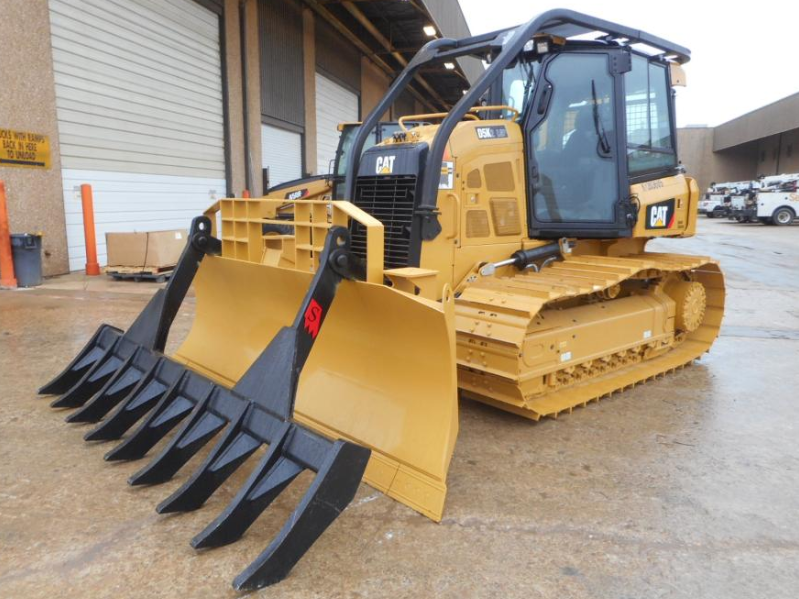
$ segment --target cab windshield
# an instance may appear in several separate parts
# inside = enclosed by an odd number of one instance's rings
[[[345,176],[348,157],[355,137],[361,125],[354,124],[352,125],[344,125],[341,133],[339,145],[336,154],[336,158],[334,172],[335,176]],[[363,147],[374,145],[373,141],[370,145],[370,141],[374,136],[370,136]]]

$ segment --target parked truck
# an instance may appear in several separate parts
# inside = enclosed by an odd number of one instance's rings
[[[758,221],[763,224],[783,226],[793,223],[799,213],[799,173],[785,174],[762,178],[756,194],[748,199],[738,218],[739,222],[751,222]]]
[[[750,181],[748,186],[740,186],[734,189],[730,196],[730,208],[726,218],[742,223],[756,222],[756,217],[751,208],[756,202],[757,195],[759,190],[762,186],[762,177],[758,180]]]
[[[741,190],[748,189],[751,183],[750,181],[741,181],[737,182],[712,183],[699,204],[698,210],[700,214],[704,214],[709,218],[718,218],[729,217],[736,206],[743,207],[743,203],[744,199],[741,194]]]

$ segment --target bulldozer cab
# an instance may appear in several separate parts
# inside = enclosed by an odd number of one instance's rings
[[[671,93],[668,64],[628,49],[597,44],[566,47],[539,57],[521,57],[520,62],[538,59],[540,76],[534,92],[528,95],[521,119],[526,148],[527,166],[528,222],[530,237],[555,238],[563,236],[609,238],[630,236],[638,216],[629,191],[633,180],[652,180],[675,175],[677,164],[674,142]]]
[[[656,206],[657,202],[642,201],[639,185],[647,191],[658,186],[656,182],[682,173],[676,154],[672,85],[682,84],[680,64],[689,61],[689,50],[646,33],[569,11],[554,11],[518,28],[459,41],[440,40],[430,43],[409,68],[411,74],[419,65],[473,55],[490,63],[483,75],[428,136],[422,127],[405,145],[387,147],[385,143],[363,154],[353,153],[344,194],[358,205],[365,177],[374,174],[375,157],[397,155],[396,164],[402,164],[400,175],[414,176],[413,190],[415,209],[411,223],[404,223],[408,247],[406,266],[432,267],[424,258],[423,245],[438,238],[450,219],[447,212],[469,208],[467,169],[459,171],[459,163],[492,144],[522,142],[521,173],[509,170],[505,180],[515,176],[525,189],[517,195],[517,211],[523,215],[526,227],[516,240],[524,245],[526,239],[608,239],[685,233],[689,228],[688,212],[674,213],[688,202]],[[375,111],[379,113],[407,83],[401,76]],[[450,186],[442,173],[449,167],[466,187]],[[459,131],[472,127],[476,131],[466,144],[459,136]],[[450,236],[460,245],[469,233],[457,232]],[[485,122],[477,125],[467,120],[476,118]]]

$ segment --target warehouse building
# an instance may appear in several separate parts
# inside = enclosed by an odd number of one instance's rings
[[[5,90],[0,98],[0,179],[6,183],[13,232],[44,232],[44,273],[50,275],[83,268],[85,257],[79,185],[93,185],[100,262],[105,257],[104,232],[182,228],[218,197],[262,193],[265,187],[308,174],[326,174],[337,144],[337,123],[358,121],[368,113],[416,51],[435,36],[462,37],[470,34],[457,0],[377,0],[370,2],[326,2],[319,0],[4,0],[0,31],[5,46],[0,58]],[[398,99],[385,118],[447,110],[483,69],[477,61],[465,59],[419,73],[408,94]]]
[[[752,180],[762,175],[766,176],[799,172],[799,92],[715,127],[689,126],[678,130],[678,138],[680,157],[689,174],[696,178],[701,188],[705,189],[713,182],[739,181]]]

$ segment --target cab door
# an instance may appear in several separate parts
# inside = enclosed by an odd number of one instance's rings
[[[623,73],[630,70],[630,52],[624,49],[586,48],[554,53],[545,59],[531,104],[525,111],[525,140],[528,176],[528,224],[530,237],[539,238],[579,237],[586,238],[608,238],[631,236],[635,218],[635,209],[629,197],[624,128]]]

